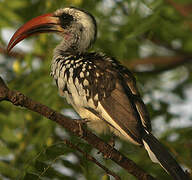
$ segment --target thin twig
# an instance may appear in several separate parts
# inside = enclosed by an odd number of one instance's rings
[[[55,158],[52,162],[53,163],[51,163],[45,168],[44,169],[42,173],[38,176],[38,180],[39,179],[46,173],[49,168],[51,168],[51,165],[57,161],[55,160],[57,160],[61,157],[59,156]]]
[[[107,168],[101,164],[92,156],[88,154],[82,150],[77,146],[73,144],[68,140],[65,139],[64,142],[65,144],[69,146],[69,147],[74,149],[78,151],[83,154],[86,158],[87,160],[91,161],[96,164],[101,168],[108,174],[112,176],[117,180],[120,180],[121,179],[118,175],[111,171]]]
[[[121,180],[121,179],[118,175],[111,171],[107,168],[101,164],[92,156],[88,154],[82,150],[77,146],[73,144],[73,143],[68,140],[66,140],[66,139],[62,141],[62,144],[64,144],[71,148],[80,152],[87,160],[91,161],[97,165],[102,169],[109,175],[113,176],[116,180]],[[41,176],[42,177],[51,166],[54,163],[59,159],[61,155],[60,155],[54,159],[51,164],[49,164],[46,168],[45,167],[43,171],[39,176],[39,180]]]
[[[132,61],[128,62],[125,61],[122,63],[134,72],[138,74],[145,73],[151,74],[153,73],[157,73],[172,69],[185,64],[187,63],[191,63],[192,61],[192,56],[185,56],[180,55],[176,56],[172,56],[156,57],[149,57],[141,59],[133,59]],[[144,66],[151,66],[151,64],[153,68],[148,70],[139,70],[139,67]]]

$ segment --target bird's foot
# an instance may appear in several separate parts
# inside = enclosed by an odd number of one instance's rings
[[[113,150],[112,146],[107,153],[103,154],[104,159],[107,159],[105,160],[110,159],[111,159]]]
[[[83,137],[84,135],[83,126],[87,124],[89,121],[89,120],[85,118],[83,119],[79,119],[75,120],[76,124],[77,122],[79,126],[79,133],[80,137]]]
[[[90,120],[86,118],[82,118],[84,119],[76,119],[75,121],[79,124],[85,125],[86,124],[89,122],[90,122]]]
[[[115,136],[113,134],[108,143],[113,149],[115,146]]]
[[[110,159],[112,154],[113,149],[115,146],[115,136],[111,136],[113,137],[108,141],[108,144],[112,147],[108,150],[110,151],[105,154],[102,156],[106,159]],[[99,150],[97,154],[100,154],[101,153]]]

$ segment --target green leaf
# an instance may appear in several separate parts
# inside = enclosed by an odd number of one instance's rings
[[[126,36],[127,39],[135,38],[136,37],[142,34],[143,34],[148,31],[152,29],[151,28],[159,19],[160,18],[159,13],[161,11],[156,12],[156,13],[151,15],[151,16],[144,18],[146,19],[142,19],[142,21],[138,24],[135,26],[134,31]]]
[[[102,180],[110,180],[110,176],[106,174],[102,177]]]
[[[16,135],[16,134],[13,130],[6,126],[3,128],[3,132],[1,134],[1,138],[8,142],[13,143],[17,143],[19,140]]]
[[[0,161],[0,174],[1,174],[10,178],[14,178],[19,177],[20,171],[8,164]]]
[[[43,178],[40,177],[38,177],[40,176],[34,173],[26,173],[26,174],[23,180],[37,180],[37,179],[41,180]]]
[[[0,3],[0,6],[1,16],[3,16],[5,20],[12,21],[13,22],[15,20],[20,21],[21,19],[21,17],[16,13],[7,7],[6,6],[2,6]]]
[[[5,146],[1,141],[0,143],[0,156],[4,156],[10,154],[11,153],[10,149]]]
[[[28,5],[27,1],[21,0],[23,1],[19,0],[13,0],[15,1],[10,0],[6,0],[7,3],[6,4],[7,7],[11,9],[20,9],[26,7],[27,3]]]
[[[47,158],[47,159],[52,160],[50,159],[54,159],[61,155],[68,154],[66,153],[70,152],[70,150],[63,142],[63,144],[61,143],[59,144],[57,144],[47,148],[45,154]]]

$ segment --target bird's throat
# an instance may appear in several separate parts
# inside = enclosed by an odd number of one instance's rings
[[[64,37],[65,41],[70,41],[72,37],[73,36],[69,33],[65,33]]]
[[[69,54],[74,55],[79,53],[78,48],[78,43],[75,43],[74,39],[73,41],[70,34],[67,34],[61,43],[55,48],[54,52],[54,56],[57,55],[61,54],[61,52],[64,54]]]

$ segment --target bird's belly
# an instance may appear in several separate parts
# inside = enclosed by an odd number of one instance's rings
[[[68,81],[64,81],[64,79],[58,77],[57,81],[58,83],[59,94],[64,97],[65,97],[68,103],[72,105],[75,110],[79,115],[82,119],[87,119],[88,121],[87,126],[91,129],[100,134],[105,134],[109,132],[110,131],[110,127],[109,126],[106,122],[102,120],[93,113],[86,109],[86,107],[96,109],[96,108],[92,100],[90,98],[88,101],[86,97],[87,93],[83,89],[82,85],[77,82],[75,84],[70,77]],[[67,89],[68,90],[63,91],[63,90],[66,85]]]
[[[94,114],[88,110],[84,108],[82,108],[77,110],[76,110],[82,119],[86,119],[88,120],[87,124],[88,128],[92,129],[94,131],[99,134],[106,134],[110,132],[110,128],[108,124],[104,121],[102,120]]]
[[[87,100],[87,92],[84,90],[82,85],[77,81],[73,82],[72,78],[69,78],[68,81],[65,81],[65,79],[58,77],[57,80],[58,87],[59,93],[61,96],[65,97],[68,103],[72,105],[77,112],[79,112],[80,109],[84,109],[84,107],[95,108],[95,106],[92,100],[91,99]]]
[[[86,106],[92,107],[94,106],[93,102],[90,101],[92,100],[87,100],[87,93],[83,87],[82,84],[79,83],[77,79],[75,82],[76,83],[74,83],[72,78],[69,78],[67,82],[64,83],[66,83],[67,91],[64,92],[64,96],[66,97],[67,102],[71,104],[73,106],[78,108],[75,109],[79,109],[83,107],[88,107]]]

